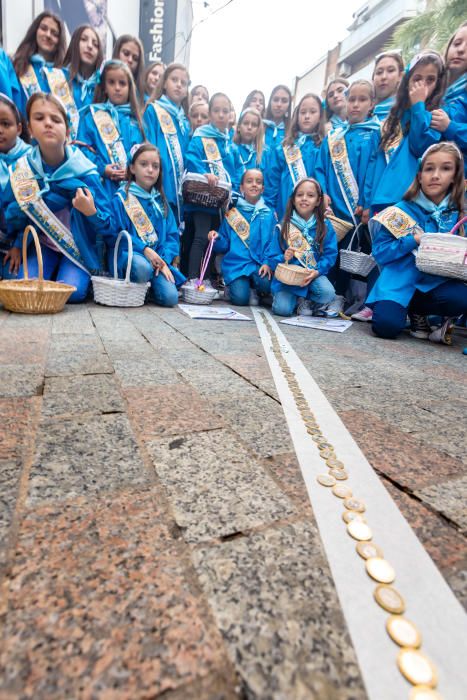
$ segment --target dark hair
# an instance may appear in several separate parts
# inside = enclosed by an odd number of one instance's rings
[[[207,97],[206,101],[209,102],[209,92],[205,86],[201,84],[198,84],[194,86],[193,87],[190,91],[190,96],[189,94],[190,99],[190,103],[191,103],[193,98],[193,94],[198,88],[202,88],[206,91]]]
[[[400,53],[396,51],[387,51],[382,53],[381,53],[376,57],[375,62],[374,68],[372,76],[372,79],[374,79],[376,69],[380,61],[387,58],[394,60],[398,67],[399,73],[404,73],[404,62],[402,57]]]
[[[431,145],[423,154],[420,166],[419,171],[411,185],[402,198],[408,201],[412,200],[417,196],[421,189],[421,184],[419,176],[423,169],[427,158],[431,154],[444,151],[454,156],[456,167],[453,186],[452,184],[450,191],[450,203],[459,211],[459,219],[462,218],[464,210],[465,185],[464,174],[464,160],[461,152],[457,146],[451,142],[443,142]]]
[[[263,103],[263,109],[260,115],[263,119],[265,115],[265,107],[266,103],[265,96],[263,92],[259,90],[252,90],[247,96],[242,106],[241,113],[243,113],[243,111],[251,106],[251,101],[256,94],[262,95]]]
[[[308,93],[303,96],[295,108],[285,137],[283,143],[286,146],[291,146],[295,143],[299,130],[299,126],[298,121],[299,117],[299,113],[301,106],[305,100],[311,98],[315,100],[319,107],[319,121],[316,128],[311,134],[316,145],[319,146],[326,136],[325,127],[324,112],[321,99],[316,95],[312,93]]]
[[[132,115],[137,121],[144,139],[144,130],[138,101],[136,93],[136,89],[132,73],[128,65],[119,59],[112,59],[104,63],[99,83],[96,87],[94,92],[93,103],[102,103],[107,99],[106,86],[106,76],[109,71],[118,69],[123,70],[128,80],[129,90],[129,99]]]
[[[149,103],[160,98],[165,92],[165,82],[174,70],[181,70],[186,73],[189,84],[189,73],[186,67],[179,63],[170,63],[165,69],[159,81],[150,97]],[[188,111],[189,106],[188,101],[188,88],[187,90],[187,95],[182,99],[181,105],[187,117]]]
[[[137,67],[133,77],[137,92],[137,99],[141,107],[144,103],[144,99],[145,83],[144,79],[145,73],[145,67],[144,48],[140,38],[128,34],[124,34],[117,39],[113,49],[112,58],[119,59],[119,55],[123,45],[131,42],[136,44],[139,49],[139,59]]]
[[[330,108],[328,102],[328,93],[331,86],[337,84],[343,84],[347,89],[349,86],[349,81],[344,78],[335,78],[329,82],[326,88],[325,95],[325,115],[327,120],[330,120],[334,113]]]
[[[317,234],[315,239],[320,247],[321,252],[323,248],[323,244],[327,231],[327,227],[325,217],[325,207],[322,189],[318,181],[310,177],[306,177],[297,182],[287,202],[284,216],[281,227],[281,245],[288,247],[288,241],[289,227],[292,215],[295,208],[295,200],[296,194],[302,183],[309,182],[314,184],[317,190],[319,196],[319,200],[314,212],[317,223]]]
[[[449,50],[456,36],[461,29],[467,27],[467,21],[464,21],[456,30],[452,35],[447,43],[446,48],[444,54],[444,59],[446,67],[447,73],[447,80],[448,86],[452,82],[449,69],[447,65],[447,59]]]
[[[26,116],[29,123],[30,117],[33,105],[38,101],[42,100],[51,104],[59,111],[68,130],[70,125],[69,124],[69,119],[66,110],[62,104],[52,93],[37,92],[32,95],[29,98],[26,105]]]
[[[415,57],[415,61],[404,74],[399,85],[394,103],[389,114],[382,127],[382,136],[380,145],[380,149],[384,150],[394,139],[399,132],[401,119],[405,111],[410,107],[409,90],[409,82],[411,77],[418,66],[424,66],[432,64],[436,66],[438,70],[438,77],[432,94],[426,101],[425,106],[428,112],[438,108],[440,104],[445,90],[446,80],[446,73],[443,60],[440,54],[431,50],[425,51]],[[405,125],[404,136],[408,133],[410,126],[410,121]]]
[[[246,169],[243,173],[240,181],[240,185],[242,185],[244,181],[245,176],[249,173],[252,172],[258,172],[262,175],[263,181],[263,186],[264,184],[264,176],[263,171],[259,168],[248,168],[250,169]]]
[[[16,104],[9,97],[3,93],[0,93],[0,103],[9,108],[13,115],[17,125],[21,125],[21,137],[26,143],[30,143],[30,139],[29,134],[26,123],[25,117],[20,113],[18,108]]]
[[[271,103],[273,98],[278,91],[282,90],[286,92],[289,98],[289,106],[288,110],[284,116],[284,124],[287,131],[290,121],[290,111],[292,103],[292,94],[289,88],[286,85],[280,84],[274,87],[271,93],[266,109],[266,119],[271,120],[273,119],[271,108]]]
[[[65,38],[65,28],[61,19],[55,14],[47,10],[45,10],[38,15],[33,21],[29,27],[24,37],[20,43],[13,57],[13,65],[16,73],[19,77],[23,76],[27,69],[32,55],[38,52],[38,47],[36,38],[38,29],[42,21],[47,18],[53,19],[57,24],[59,28],[59,40],[55,53],[53,62],[55,67],[62,67],[66,49]]]
[[[94,66],[94,72],[102,64],[104,56],[102,44],[99,34],[96,31],[91,25],[80,25],[72,34],[68,48],[63,61],[65,66],[69,66],[69,83],[71,84],[74,79],[80,72],[81,61],[80,54],[80,43],[81,37],[85,30],[91,30],[94,34],[97,40],[98,46],[98,51]]]
[[[160,165],[160,169],[159,174],[154,186],[160,193],[162,197],[164,209],[164,215],[167,216],[168,210],[168,204],[163,187],[163,164],[159,149],[149,142],[143,142],[132,155],[131,160],[128,164],[126,177],[127,181],[125,188],[127,196],[131,182],[135,181],[135,177],[129,167],[134,164],[141,155],[148,152],[156,153],[159,157]]]

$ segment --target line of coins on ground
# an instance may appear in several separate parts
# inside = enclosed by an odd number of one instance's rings
[[[267,317],[261,313],[271,338],[273,353],[285,377],[308,433],[318,448],[320,456],[327,466],[328,472],[317,475],[317,481],[321,486],[329,488],[334,496],[342,500],[344,508],[342,518],[346,526],[348,534],[357,541],[356,551],[365,562],[366,571],[371,578],[378,583],[374,591],[375,601],[386,611],[391,613],[386,622],[386,629],[389,636],[400,648],[397,659],[398,668],[403,675],[413,686],[409,695],[409,700],[442,700],[440,695],[435,689],[438,681],[436,668],[429,658],[420,651],[422,637],[415,624],[403,616],[405,609],[405,601],[399,592],[391,585],[396,577],[395,571],[389,562],[385,560],[382,550],[372,540],[372,532],[365,518],[366,504],[360,499],[355,497],[350,487],[345,484],[348,479],[348,472],[343,462],[337,459],[333,446],[324,436],[292,371],[282,354],[278,340]]]

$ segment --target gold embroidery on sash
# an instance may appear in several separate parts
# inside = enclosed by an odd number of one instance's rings
[[[143,242],[151,246],[157,243],[158,237],[153,225],[151,221],[140,202],[138,200],[133,194],[129,193],[126,199],[120,196],[125,208],[126,212]]]
[[[420,227],[414,219],[400,208],[393,206],[385,209],[373,217],[373,218],[387,228],[394,237],[398,239],[414,233],[416,229],[421,230]]]
[[[127,167],[127,156],[120,135],[110,114],[104,110],[91,108],[93,118],[99,133],[107,151],[110,160],[112,164],[118,164],[122,167]]]
[[[227,220],[229,224],[245,245],[248,247],[248,243],[250,232],[250,225],[243,215],[235,208],[231,208],[225,215]]]

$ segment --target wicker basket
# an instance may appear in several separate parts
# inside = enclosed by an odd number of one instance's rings
[[[133,248],[131,238],[127,231],[121,231],[117,238],[114,251],[114,277],[91,276],[95,302],[103,305],[117,307],[135,307],[144,305],[148,287],[150,286],[150,282],[140,283],[131,282],[130,279],[131,266],[133,257]],[[124,280],[118,279],[117,260],[120,243],[123,235],[127,238],[128,246],[128,257],[126,273]]]
[[[0,301],[6,310],[18,313],[35,314],[57,313],[62,311],[71,294],[76,291],[76,287],[65,283],[43,280],[43,263],[40,243],[35,229],[31,226],[27,226],[24,231],[22,249],[24,279],[18,280],[8,280],[0,282]],[[27,242],[29,233],[32,234],[37,255],[39,279],[29,279],[27,260]]]
[[[294,286],[302,286],[303,280],[311,271],[307,268],[296,265],[291,265],[287,263],[279,263],[275,270],[275,277],[284,284]]]
[[[355,229],[347,248],[340,250],[340,268],[345,271],[354,274],[364,277],[368,276],[368,275],[375,266],[376,262],[372,255],[366,254],[358,250],[351,250],[355,235],[358,243],[358,232],[361,225],[360,223]]]
[[[211,304],[217,293],[217,291],[211,287],[207,288],[202,284],[204,279],[212,252],[214,243],[214,239],[211,239],[205,252],[201,265],[200,275],[195,287],[189,286],[182,286],[182,301],[192,304],[206,305]]]
[[[326,217],[332,225],[336,234],[337,240],[340,242],[347,234],[353,227],[353,224],[339,218],[332,214],[327,214]]]
[[[416,265],[419,270],[426,273],[467,281],[467,238],[461,236],[453,235],[461,226],[467,222],[467,217],[465,217],[457,223],[449,234],[445,233],[424,233],[421,238],[420,243],[416,257]]]
[[[193,173],[185,173],[181,182],[182,196],[184,202],[198,206],[209,208],[220,208],[225,209],[229,203],[232,189],[231,184],[225,181],[219,181],[215,187],[210,188],[204,175]]]

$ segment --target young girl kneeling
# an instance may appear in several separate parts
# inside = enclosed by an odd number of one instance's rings
[[[278,225],[269,250],[269,265],[273,269],[283,261],[308,268],[309,273],[304,279],[301,286],[293,286],[287,285],[274,278],[271,284],[271,290],[274,296],[272,309],[274,314],[291,317],[298,303],[297,313],[303,315],[320,314],[320,308],[332,302],[335,297],[334,288],[326,276],[336,260],[337,254],[337,241],[333,226],[324,218],[325,208],[322,191],[318,182],[311,178],[306,178],[297,183],[288,201],[282,225]]]
[[[271,270],[267,263],[267,252],[275,226],[275,217],[273,212],[264,202],[262,195],[264,189],[262,172],[258,169],[249,169],[242,176],[240,188],[241,194],[236,205],[227,212],[218,233],[212,230],[208,235],[209,240],[215,239],[214,252],[225,254],[222,261],[222,273],[229,290],[230,300],[233,305],[258,305],[258,295],[262,296],[268,294],[270,289]]]
[[[423,232],[435,232],[448,233],[463,215],[464,203],[464,180],[463,159],[458,148],[453,143],[442,143],[431,146],[423,155],[419,172],[401,202],[384,210],[369,222],[373,240],[373,254],[381,269],[381,273],[367,300],[367,304],[373,307],[373,330],[376,335],[385,338],[394,338],[405,328],[407,314],[411,323],[411,335],[444,343],[449,323],[444,324],[441,330],[432,332],[425,316],[432,315],[456,317],[467,312],[467,288],[463,281],[424,273],[417,269],[415,254]]]
[[[162,168],[160,154],[156,147],[147,142],[136,146],[127,174],[127,184],[119,189],[113,200],[113,213],[117,230],[128,230],[133,244],[133,258],[130,275],[133,282],[150,282],[156,303],[162,306],[174,306],[178,300],[178,288],[186,279],[171,263],[179,254],[179,237],[177,223],[164,194],[162,183]],[[128,251],[126,245],[121,245],[118,257],[118,269],[122,277],[128,261]]]

